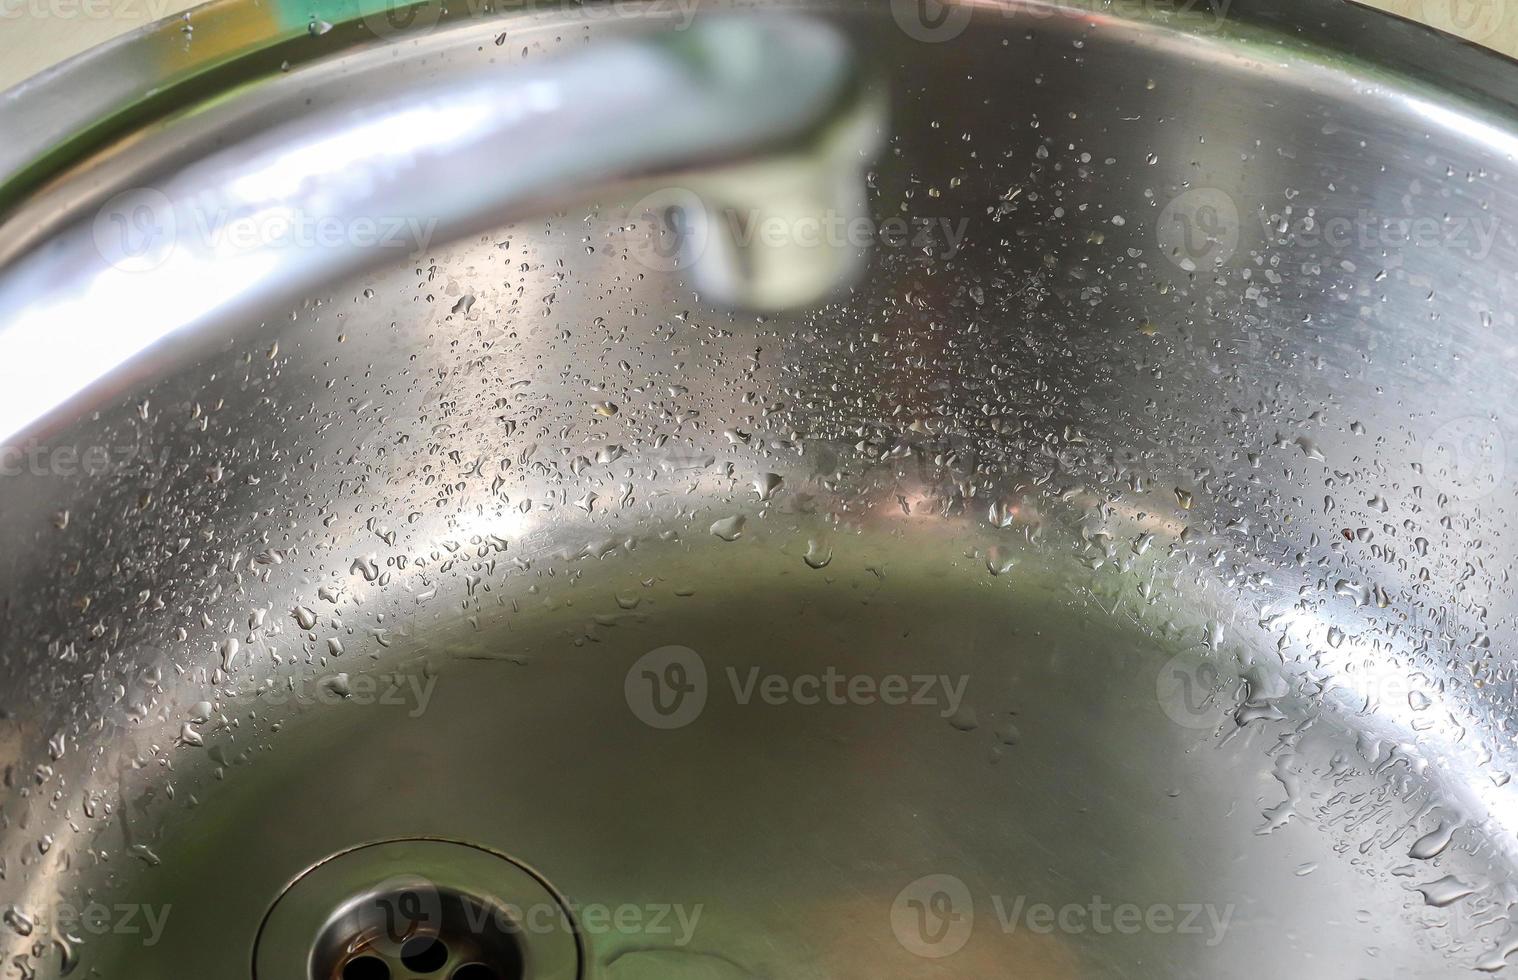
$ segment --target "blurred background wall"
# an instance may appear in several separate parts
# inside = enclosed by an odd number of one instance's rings
[[[196,0],[0,0],[0,91],[45,68],[111,38],[169,16],[180,15],[195,5]],[[1425,23],[1518,58],[1518,0],[1367,0],[1367,4]],[[282,20],[292,16],[307,16],[294,9],[303,0],[261,0],[271,17]]]

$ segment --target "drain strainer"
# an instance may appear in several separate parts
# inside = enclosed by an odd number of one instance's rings
[[[472,845],[445,840],[408,839],[366,845],[334,856],[309,869],[279,896],[264,919],[253,952],[254,980],[578,980],[582,955],[577,928],[564,902],[531,870],[500,854]]]

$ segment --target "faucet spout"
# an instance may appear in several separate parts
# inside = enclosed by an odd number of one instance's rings
[[[860,248],[849,242],[800,243],[754,233],[753,221],[839,220],[863,215],[862,172],[879,140],[882,112],[842,34],[813,19],[782,15],[709,17],[682,32],[597,42],[582,52],[526,66],[451,68],[433,81],[386,100],[352,98],[281,123],[169,172],[137,174],[95,213],[65,226],[0,267],[0,441],[75,412],[134,372],[202,347],[205,340],[362,269],[533,214],[636,196],[640,188],[680,185],[695,197],[685,225],[705,237],[681,236],[675,268],[688,268],[707,297],[734,305],[771,309],[818,302],[859,266]],[[282,232],[246,237],[221,232],[248,226]]]
[[[813,305],[858,278],[875,232],[869,218],[862,169],[877,153],[885,113],[882,101],[865,97],[837,117],[831,129],[793,152],[767,155],[751,162],[691,174],[677,186],[666,186],[647,195],[629,212],[630,253],[657,269],[686,268],[700,292],[726,305],[767,312]]]

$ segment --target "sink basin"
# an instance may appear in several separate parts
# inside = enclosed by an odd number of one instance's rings
[[[862,211],[800,212],[736,232],[738,266],[754,235],[867,256],[817,301],[759,310],[691,277],[677,204],[698,175],[613,187],[402,251],[164,342],[8,440],[0,499],[4,958],[22,977],[539,980],[829,980],[958,977],[1447,977],[1503,970],[1517,945],[1515,756],[1513,475],[1518,74],[1509,62],[1391,17],[1336,2],[1170,7],[811,2],[783,7],[852,40],[881,114],[847,151],[861,175]],[[651,33],[674,39],[730,6],[763,21],[782,4],[584,6],[301,21],[243,40],[232,28],[258,5],[232,0],[104,49],[6,95],[0,116],[52,127],[5,158],[0,286],[59,228],[88,227],[115,194],[337,99],[397,98],[445,72],[494,64],[525,71]],[[48,352],[83,358],[115,328],[111,318],[49,321]],[[162,84],[111,69],[151,53]],[[162,279],[166,309],[202,283]]]

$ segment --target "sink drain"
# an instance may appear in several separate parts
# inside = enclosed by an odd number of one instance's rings
[[[371,844],[335,855],[308,870],[285,889],[267,913],[253,948],[254,980],[578,980],[582,956],[577,928],[563,900],[535,873],[505,856],[467,843],[411,838]]]

